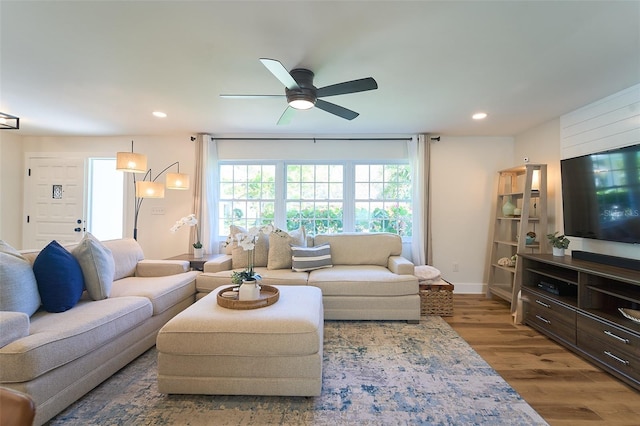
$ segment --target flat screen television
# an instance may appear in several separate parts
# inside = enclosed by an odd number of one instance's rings
[[[565,235],[593,239],[640,244],[640,143],[627,147],[561,160],[561,171],[564,229]]]

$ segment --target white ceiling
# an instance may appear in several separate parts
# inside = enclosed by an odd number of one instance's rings
[[[640,1],[262,1],[0,1],[0,111],[21,117],[20,135],[165,135],[190,133],[233,134],[368,134],[401,135],[428,132],[451,135],[513,135],[640,82]],[[220,94],[284,94],[283,85],[258,61],[261,56],[280,60],[288,69],[302,67],[314,70],[316,87],[372,76],[378,81],[379,90],[324,98],[361,114],[350,122],[317,109],[297,113],[289,126],[275,126],[286,105],[284,99],[221,99]],[[472,121],[470,115],[480,109],[490,114],[483,122]],[[151,112],[159,109],[169,114],[165,119],[153,118]]]

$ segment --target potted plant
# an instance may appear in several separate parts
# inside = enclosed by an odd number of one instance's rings
[[[258,300],[260,293],[260,287],[258,282],[261,278],[260,275],[254,272],[255,251],[254,253],[256,242],[261,234],[266,236],[275,230],[274,226],[270,224],[257,227],[253,227],[246,232],[237,234],[236,237],[238,244],[248,254],[247,268],[243,271],[236,271],[232,273],[231,279],[233,284],[240,283],[239,294],[239,300]]]
[[[564,252],[568,247],[571,241],[564,235],[558,235],[558,230],[552,234],[547,234],[547,237],[553,248],[553,256],[564,256]]]
[[[191,227],[195,227],[196,235],[196,240],[193,244],[195,258],[202,258],[204,254],[201,241],[200,241],[198,229],[198,220],[193,213],[178,220],[171,229],[171,232],[175,232],[184,225],[187,225]]]

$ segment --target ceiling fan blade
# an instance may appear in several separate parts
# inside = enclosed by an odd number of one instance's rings
[[[329,102],[317,98],[315,106],[325,111],[343,118],[348,120],[352,120],[356,118],[359,114],[359,113]]]
[[[293,117],[296,111],[293,107],[287,106],[277,123],[277,125],[287,125],[291,122]]]
[[[220,94],[222,95],[218,95],[222,98],[232,98],[230,99],[239,98],[246,98],[250,99],[255,98],[285,98],[285,95],[255,95],[247,94],[249,95],[237,94]]]
[[[377,89],[378,87],[377,82],[371,77],[359,79],[327,86],[317,89],[317,96],[322,97],[353,93]]]
[[[279,61],[272,59],[264,58],[259,59],[267,69],[286,87],[291,90],[300,88],[298,84],[288,71]]]

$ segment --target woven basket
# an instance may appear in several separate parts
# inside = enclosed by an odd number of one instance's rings
[[[421,284],[419,292],[421,301],[421,315],[424,316],[430,315],[447,316],[453,316],[453,284],[448,283],[441,279],[441,283],[435,284]]]

